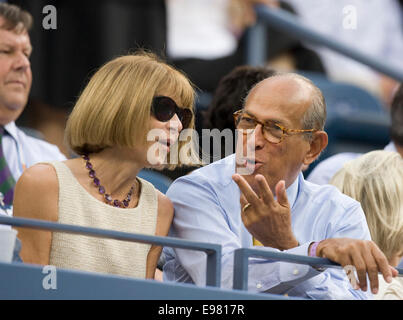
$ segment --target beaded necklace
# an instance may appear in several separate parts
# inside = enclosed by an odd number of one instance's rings
[[[89,155],[87,154],[86,154],[81,157],[86,161],[86,167],[89,171],[89,177],[93,180],[94,184],[98,189],[99,193],[103,196],[106,203],[115,207],[126,208],[128,207],[135,188],[135,184],[133,184],[124,200],[122,201],[116,199],[112,199],[111,195],[107,193],[105,189],[101,184],[100,180],[96,177],[96,173],[90,161]]]

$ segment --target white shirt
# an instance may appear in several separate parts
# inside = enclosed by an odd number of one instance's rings
[[[17,181],[21,175],[24,169],[29,167],[39,162],[58,160],[56,161],[63,161],[67,159],[60,151],[58,147],[47,142],[28,136],[14,124],[14,121],[4,126],[6,132],[3,136],[2,141],[2,145],[4,156],[15,181]]]
[[[344,43],[349,46],[398,68],[403,71],[403,41],[402,12],[397,0],[284,0],[293,6],[303,23],[314,30]],[[334,80],[348,82],[363,86],[368,90],[375,94],[379,93],[379,77],[377,72],[362,64],[324,47],[313,47],[321,58],[330,77]]]
[[[231,31],[229,27],[228,6],[229,0],[166,0],[168,35],[167,48],[168,56],[172,58],[189,58],[212,59],[220,58],[231,54],[236,50],[237,44],[237,40],[235,36]]]
[[[403,300],[403,277],[399,277],[393,278],[392,282],[387,284],[382,275],[378,275],[379,283],[379,290],[378,294],[374,295],[374,298],[378,300]]]
[[[332,178],[343,166],[347,162],[355,159],[364,154],[361,153],[349,153],[345,152],[347,153],[342,153],[334,155],[320,162],[312,171],[307,178],[307,181],[317,184],[321,185],[329,183]],[[385,146],[384,150],[389,151],[397,152],[396,147],[392,141],[386,146]]]

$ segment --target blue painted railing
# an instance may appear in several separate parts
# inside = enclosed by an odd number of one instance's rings
[[[193,284],[154,281],[146,279],[138,279],[109,274],[105,274],[59,268],[55,271],[57,275],[57,282],[54,288],[48,288],[43,284],[46,280],[46,267],[16,262],[12,263],[0,263],[0,299],[102,299],[177,300],[288,300],[292,298],[274,294],[261,294],[220,288],[221,262],[221,246],[216,244],[190,241],[182,239],[135,234],[108,230],[56,223],[40,220],[0,216],[0,224],[23,228],[31,228],[41,230],[47,230],[127,241],[160,245],[178,248],[202,251],[207,254],[206,287],[200,287]]]
[[[298,264],[304,264],[319,268],[341,268],[340,265],[328,259],[289,254],[287,253],[265,251],[261,249],[247,248],[241,248],[236,250],[235,249],[234,262],[234,269],[233,288],[240,290],[247,290],[248,286],[248,259],[251,257],[256,257],[263,258],[267,260],[288,262]],[[399,273],[399,276],[403,276],[403,269],[397,269]]]
[[[267,24],[274,28],[278,29],[284,32],[288,33],[302,41],[306,41],[323,46],[360,62],[403,83],[403,71],[395,67],[368,55],[326,35],[316,32],[299,21],[297,16],[283,10],[271,9],[264,5],[257,5],[255,9],[258,19],[258,24]],[[247,51],[248,63],[253,65],[260,64],[264,64],[263,57],[265,57],[265,43],[268,41],[261,27],[255,26],[250,31]]]
[[[159,245],[172,247],[176,248],[196,250],[205,252],[207,254],[206,285],[220,287],[221,269],[221,246],[216,244],[197,242],[169,237],[162,237],[140,234],[128,233],[110,230],[99,229],[73,225],[62,224],[39,220],[13,217],[0,216],[0,224],[9,225],[15,227],[26,227],[35,229],[56,231],[77,234],[120,240]]]

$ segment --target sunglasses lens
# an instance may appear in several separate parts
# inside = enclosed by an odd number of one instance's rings
[[[170,120],[176,113],[178,117],[182,124],[183,128],[187,128],[190,124],[193,114],[190,109],[181,108],[177,107],[176,103],[170,98],[161,96],[162,97],[155,97],[153,100],[152,113],[157,120],[162,122],[166,122]]]
[[[175,102],[171,99],[167,97],[156,97],[155,99],[154,97],[152,109],[153,114],[158,121],[165,122],[169,121],[174,115],[176,106]]]
[[[180,120],[182,124],[183,128],[188,128],[190,124],[192,117],[192,112],[190,109],[186,109],[183,108],[179,109],[177,113]]]

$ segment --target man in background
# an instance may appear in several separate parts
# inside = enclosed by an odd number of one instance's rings
[[[32,76],[30,62],[30,57],[32,49],[28,32],[32,25],[32,16],[27,12],[14,5],[0,2],[0,189],[2,201],[2,207],[10,207],[12,203],[15,184],[25,168],[42,161],[64,160],[65,156],[61,153],[57,147],[46,142],[26,135],[21,129],[16,126],[15,122],[23,111],[27,103],[32,81]],[[8,214],[12,214],[9,210]]]

